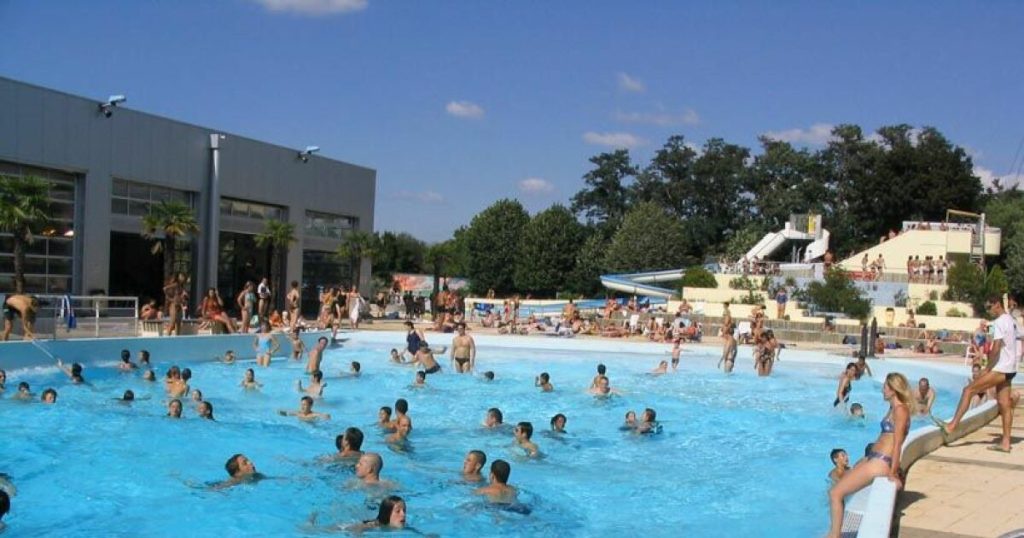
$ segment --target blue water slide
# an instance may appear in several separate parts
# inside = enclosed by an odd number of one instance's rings
[[[677,281],[681,279],[685,273],[683,269],[609,275],[602,275],[600,278],[603,286],[609,289],[637,295],[670,299],[677,295],[676,290],[651,285],[651,283]]]

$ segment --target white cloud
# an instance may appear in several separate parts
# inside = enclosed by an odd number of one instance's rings
[[[646,113],[642,112],[625,112],[617,111],[614,115],[615,120],[627,123],[650,124],[662,126],[697,125],[700,123],[700,117],[698,113],[692,109],[688,108],[679,113],[665,112]]]
[[[446,106],[446,110],[448,114],[461,118],[476,119],[482,118],[485,113],[483,108],[476,104],[469,101],[451,101]]]
[[[816,146],[822,146],[827,144],[832,138],[831,132],[834,126],[830,124],[822,123],[812,125],[808,130],[799,128],[780,131],[767,131],[763,136],[779,141]]]
[[[974,175],[978,176],[981,180],[983,187],[991,187],[994,183],[994,179],[999,179],[1003,188],[1011,188],[1015,186],[1024,186],[1024,174],[997,174],[992,170],[979,165],[975,164],[973,170]]]
[[[363,10],[368,6],[368,0],[254,0],[271,12],[292,12],[304,15],[316,16],[344,14]]]
[[[444,202],[444,197],[439,193],[432,191],[417,192],[405,190],[401,190],[393,194],[391,198],[399,200],[405,200],[419,202],[427,204],[440,204]]]
[[[617,76],[620,89],[628,92],[637,93],[643,93],[646,89],[645,83],[621,71]]]
[[[518,188],[521,193],[527,195],[539,195],[554,192],[555,188],[553,184],[542,178],[531,177],[522,180],[518,182]]]
[[[644,140],[632,134],[623,132],[599,133],[590,131],[583,134],[583,140],[590,144],[607,146],[617,148],[624,148],[628,149],[645,144]]]

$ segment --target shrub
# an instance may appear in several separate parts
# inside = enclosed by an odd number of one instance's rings
[[[939,294],[937,290],[931,290],[928,295],[929,300],[931,301],[935,301],[939,299]]]
[[[935,303],[929,300],[925,302],[918,306],[916,310],[916,314],[921,315],[937,315],[937,307]]]
[[[967,317],[966,313],[961,311],[955,307],[951,307],[946,313],[946,317]]]
[[[682,280],[682,287],[701,288],[717,288],[718,284],[717,280],[711,272],[700,266],[696,266],[687,268]]]
[[[841,312],[855,319],[865,320],[871,313],[871,302],[863,297],[863,291],[855,285],[845,272],[837,268],[831,270],[826,274],[823,282],[818,281],[810,283],[807,288],[808,298],[821,310],[831,312]]]

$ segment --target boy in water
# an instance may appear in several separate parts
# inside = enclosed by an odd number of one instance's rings
[[[511,470],[510,465],[505,461],[500,459],[493,462],[490,468],[489,484],[474,491],[475,494],[487,496],[490,501],[501,503],[509,503],[514,501],[517,493],[515,488],[507,484]]]
[[[846,472],[850,469],[849,462],[849,457],[846,451],[842,449],[836,448],[831,451],[830,456],[831,460],[835,467],[829,472],[828,477],[832,485],[838,482]]]
[[[304,396],[300,401],[300,407],[298,411],[292,411],[280,410],[279,414],[283,416],[294,416],[301,420],[307,421],[320,420],[330,420],[330,415],[328,414],[316,412],[312,410],[314,401],[310,396]]]
[[[530,440],[532,436],[533,430],[532,424],[529,422],[520,422],[516,427],[514,431],[515,440],[518,446],[525,450],[527,456],[532,457],[537,457],[539,454],[539,449],[537,445]]]

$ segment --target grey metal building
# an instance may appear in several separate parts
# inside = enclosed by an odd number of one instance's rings
[[[353,230],[373,231],[376,173],[373,169],[316,156],[301,160],[296,150],[120,107],[105,116],[98,101],[0,77],[0,174],[36,175],[51,181],[52,221],[30,248],[26,262],[28,291],[43,293],[104,293],[148,296],[159,299],[161,257],[150,252],[151,241],[141,238],[141,218],[155,201],[179,200],[193,207],[202,231],[182,246],[179,267],[193,275],[193,292],[217,286],[226,300],[247,280],[267,276],[270,262],[267,250],[258,248],[252,239],[271,218],[294,223],[298,240],[285,254],[283,279],[275,288],[295,279],[304,283],[304,311],[315,305],[315,285],[349,284],[357,271],[363,289],[369,278],[369,261],[363,260],[358,271],[332,256],[345,234]],[[13,289],[12,240],[0,233],[0,292]]]

